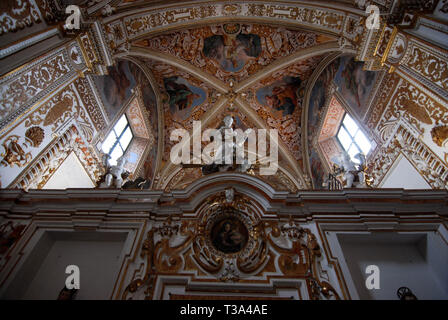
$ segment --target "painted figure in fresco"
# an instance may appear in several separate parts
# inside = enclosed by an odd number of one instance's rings
[[[204,45],[203,52],[205,56],[218,62],[223,69],[224,70],[230,72],[239,72],[249,60],[258,57],[261,52],[261,40],[259,36],[254,34],[239,34],[235,37],[234,35],[214,35],[209,37],[204,40]]]
[[[279,111],[283,111],[283,116],[289,115],[293,113],[295,109],[297,101],[296,88],[291,83],[286,85],[282,85],[274,87],[272,91],[272,95],[266,95],[266,101],[269,107],[273,108]]]
[[[223,231],[219,234],[219,238],[222,244],[226,246],[233,247],[237,247],[240,249],[243,242],[243,236],[231,222],[226,222],[223,226]]]
[[[190,88],[186,85],[177,81],[179,77],[172,77],[164,79],[165,88],[170,98],[169,103],[171,108],[177,106],[178,111],[189,108],[193,105],[194,100],[201,97],[197,94],[193,93]]]
[[[366,71],[362,70],[362,64],[354,60],[352,57],[347,63],[344,69],[341,74],[343,79],[344,79],[346,88],[349,92],[354,98],[358,108],[361,108],[363,98],[366,96],[368,88],[371,86],[375,78],[375,72]]]
[[[312,175],[314,183],[314,187],[317,189],[321,189],[323,181],[324,173],[323,167],[318,155],[312,155],[314,156],[310,158],[311,163],[311,167]]]
[[[263,88],[258,91],[257,95],[260,103],[264,104],[276,111],[282,111],[282,116],[292,115],[298,106],[298,91],[302,82],[300,78],[284,77],[282,81],[278,81],[271,85]]]

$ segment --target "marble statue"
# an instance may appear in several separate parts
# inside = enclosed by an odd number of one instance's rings
[[[227,203],[231,203],[234,199],[234,189],[232,188],[228,189],[225,190],[225,195],[226,201]]]
[[[110,166],[108,160],[110,159],[110,155],[107,154],[103,156],[103,163],[107,169],[106,174],[104,178],[104,182],[101,183],[99,187],[102,188],[109,188],[113,186],[116,188],[121,188],[123,184],[123,179],[122,175],[124,175],[127,171],[123,168],[128,160],[123,156],[117,159],[117,164],[113,166]]]
[[[231,163],[226,163],[225,158],[225,150],[232,150],[232,153],[234,148],[234,144],[233,140],[236,135],[232,127],[233,123],[233,118],[230,116],[226,116],[223,120],[224,125],[219,128],[219,131],[223,140],[221,147],[218,151],[215,157],[215,161],[221,158],[221,166],[219,166],[219,171],[227,171],[231,167]],[[226,137],[232,138],[227,140]]]
[[[359,188],[366,188],[365,169],[366,157],[361,153],[359,153],[354,157],[360,161],[359,165],[352,161],[348,153],[343,151],[338,157],[333,157],[332,160],[336,165],[336,168],[334,174],[337,175],[341,175],[342,179],[345,183],[344,188],[350,188],[354,187]]]
[[[209,174],[217,172],[225,172],[231,170],[244,173],[248,171],[252,166],[247,159],[244,159],[242,164],[236,164],[236,147],[242,147],[247,139],[237,140],[238,135],[236,131],[234,131],[232,127],[234,119],[230,116],[226,116],[223,120],[223,125],[217,130],[221,133],[222,141],[221,148],[217,152],[215,156],[215,160],[212,164],[203,166],[202,169],[203,174]],[[225,154],[226,150],[230,150],[230,163],[226,163]],[[246,130],[246,134],[250,134],[253,130],[251,129]],[[217,163],[217,159],[221,159],[221,163]]]

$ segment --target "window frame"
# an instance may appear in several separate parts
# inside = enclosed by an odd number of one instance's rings
[[[354,144],[359,151],[361,153],[362,153],[366,156],[368,155],[373,148],[373,144],[372,142],[355,120],[348,112],[345,112],[345,113],[340,123],[339,128],[335,136],[335,137],[343,150],[348,153],[352,145]],[[365,154],[364,153],[363,149],[359,146],[355,139],[355,138],[359,131],[360,132],[361,132],[368,141],[369,139],[370,147],[369,151]],[[356,125],[357,126],[357,130],[355,134],[355,136],[353,136],[345,125],[344,122],[347,116],[349,116]],[[343,128],[349,136],[351,140],[351,142],[348,148],[346,149],[341,141],[339,137],[340,131],[341,133],[341,128]]]
[[[104,143],[112,132],[114,133],[116,139],[110,149],[106,154],[107,154],[111,157],[112,152],[114,151],[117,146],[119,146],[123,152],[122,156],[126,154],[127,151],[132,143],[133,139],[135,138],[135,134],[134,133],[131,125],[125,112],[117,119],[110,131],[108,133],[103,141],[103,143]],[[129,128],[130,131],[132,136],[126,148],[124,151],[120,141],[120,139],[121,139],[128,128]],[[126,120],[126,124],[119,136],[115,129],[115,127],[122,118],[123,117],[123,115]],[[104,152],[105,152],[102,148],[100,149]],[[117,158],[115,161],[118,160]]]

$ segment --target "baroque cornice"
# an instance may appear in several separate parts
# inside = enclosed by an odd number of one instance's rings
[[[340,9],[322,3],[318,4],[307,2],[278,2],[268,3],[255,1],[245,2],[227,2],[218,1],[214,2],[177,3],[173,6],[167,5],[155,8],[147,7],[142,9],[111,16],[102,20],[104,39],[111,51],[116,53],[129,50],[129,43],[147,37],[158,35],[164,32],[227,22],[234,22],[257,23],[275,25],[280,25],[290,28],[312,31],[338,38],[342,37],[350,42],[360,35],[360,28],[353,28],[354,25],[359,25],[366,13],[360,10],[352,10]]]
[[[0,215],[9,218],[24,218],[52,216],[86,218],[99,216],[113,218],[127,217],[131,218],[185,214],[191,216],[200,204],[210,196],[231,187],[261,205],[267,217],[282,216],[290,216],[309,219],[329,217],[352,218],[371,217],[408,215],[413,217],[438,216],[448,216],[448,191],[444,190],[362,189],[356,189],[336,191],[301,191],[293,193],[275,191],[266,183],[253,176],[233,173],[206,176],[196,181],[185,189],[172,192],[154,191],[72,189],[62,190],[4,190],[0,196]]]

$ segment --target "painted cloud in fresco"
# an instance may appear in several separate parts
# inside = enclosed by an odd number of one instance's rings
[[[356,112],[360,115],[364,114],[367,110],[368,98],[379,74],[378,72],[364,71],[363,68],[364,63],[355,61],[354,57],[346,56],[341,58],[341,64],[335,77],[334,81],[346,102],[351,106],[352,110]]]
[[[132,70],[138,67],[127,61],[118,61],[116,65],[108,68],[109,75],[103,76],[94,76],[93,78],[99,93],[109,120],[112,121],[121,109],[123,105],[132,95],[132,90],[136,85],[136,81]]]

